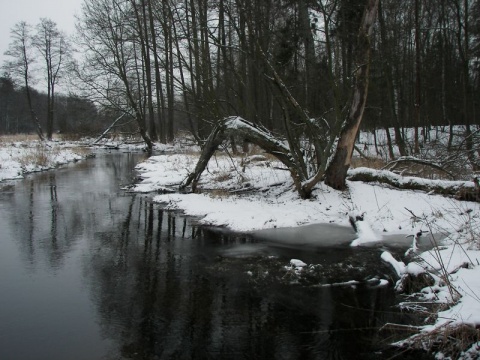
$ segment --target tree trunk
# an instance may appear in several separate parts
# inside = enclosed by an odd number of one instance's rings
[[[418,129],[420,125],[420,121],[421,113],[420,114],[421,106],[421,64],[420,41],[420,9],[419,0],[415,0],[415,93],[414,116],[414,153],[417,154],[420,152],[419,143],[419,136]]]
[[[390,131],[388,127],[385,127],[386,136],[387,140],[387,145],[390,159],[393,160],[395,157],[393,149],[392,141]]]
[[[145,63],[145,74],[147,86],[147,101],[148,107],[149,125],[149,129],[150,139],[157,142],[158,138],[156,127],[154,110],[153,101],[153,97],[152,82],[150,49],[149,36],[149,26],[147,25],[147,5],[144,0],[143,0],[141,6],[142,6],[143,24],[143,30],[140,26],[139,31],[144,37],[144,50],[143,54],[145,57],[144,61]],[[148,15],[151,19],[151,15],[149,11]]]
[[[162,130],[162,121],[164,120],[162,116],[162,105],[163,98],[162,89],[162,85],[160,73],[160,66],[158,58],[157,49],[157,37],[154,24],[154,18],[151,0],[147,0],[148,11],[149,17],[149,27],[151,35],[152,43],[152,47],[154,63],[155,81],[155,89],[156,101],[157,123],[155,127],[155,131],[157,131],[157,127],[159,127],[160,133],[160,138],[162,142],[166,142],[165,141]],[[153,140],[158,140],[158,137]]]
[[[33,105],[31,97],[30,86],[29,88],[27,77],[25,79],[25,84],[26,82],[25,88],[30,114],[32,122],[35,124],[36,131],[40,141],[44,141],[44,137],[42,128],[38,118],[34,109],[33,110]]]
[[[399,128],[400,128],[396,106],[395,92],[393,84],[392,68],[390,62],[390,52],[389,54],[386,47],[387,39],[387,35],[386,26],[383,13],[382,4],[382,0],[379,0],[378,11],[378,16],[381,40],[382,45],[381,50],[384,55],[384,59],[382,63],[384,75],[385,75],[387,98],[395,133],[395,142],[399,150],[400,156],[405,156],[407,155],[405,143]],[[394,159],[393,150],[389,148],[391,158]]]
[[[313,89],[315,84],[315,78],[313,75],[315,67],[315,45],[310,23],[308,8],[305,0],[298,0],[299,23],[300,31],[303,38],[304,49],[305,53],[305,105],[307,109],[310,109],[315,102]]]
[[[345,189],[346,185],[346,177],[350,164],[356,137],[362,119],[367,97],[368,89],[370,62],[370,37],[376,17],[378,4],[378,0],[368,0],[363,16],[357,40],[356,59],[355,86],[349,113],[343,127],[337,144],[337,148],[333,159],[327,168],[325,175],[325,183],[333,188],[341,190]]]
[[[295,182],[299,183],[296,169],[297,167],[288,147],[269,133],[253,124],[248,122],[241,118],[233,116],[226,118],[218,123],[208,137],[203,147],[201,155],[194,170],[181,185],[180,190],[192,185],[192,191],[196,191],[197,184],[211,157],[215,152],[220,144],[232,135],[239,135],[249,142],[257,145],[268,153],[273,155],[289,169]]]

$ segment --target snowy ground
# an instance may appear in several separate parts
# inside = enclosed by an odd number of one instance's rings
[[[0,181],[10,179],[16,179],[23,178],[24,174],[52,169],[58,166],[69,162],[81,160],[87,156],[88,152],[81,148],[77,143],[56,141],[42,142],[32,140],[28,141],[7,140],[6,138],[0,138]]]
[[[427,271],[434,274],[435,284],[421,290],[420,296],[429,301],[456,303],[453,307],[439,313],[436,323],[427,325],[420,330],[422,334],[432,332],[447,325],[470,324],[474,326],[480,326],[480,253],[478,249],[480,242],[480,203],[463,202],[438,195],[433,195],[418,191],[397,190],[383,185],[358,182],[348,182],[349,191],[339,192],[321,184],[317,187],[311,200],[301,200],[293,188],[288,172],[281,169],[283,165],[260,154],[244,158],[232,158],[225,154],[220,154],[210,160],[208,168],[202,176],[199,187],[205,191],[200,194],[167,193],[176,188],[194,168],[199,155],[186,153],[155,155],[136,167],[142,180],[131,189],[138,192],[166,192],[153,197],[154,201],[165,204],[168,209],[181,210],[186,214],[198,217],[200,222],[211,225],[224,226],[237,231],[246,231],[277,227],[298,226],[315,223],[335,223],[348,226],[350,216],[363,215],[364,221],[358,223],[358,237],[351,246],[361,246],[365,243],[380,240],[384,234],[397,234],[412,235],[411,264],[406,264],[387,253],[382,254],[382,259],[393,266],[400,277],[419,274]],[[448,235],[443,249],[418,254],[416,247],[414,235],[421,232]],[[447,271],[450,283],[454,291],[449,291],[442,268]]]
[[[93,138],[84,138],[78,141],[66,141],[59,138],[55,138],[51,141],[39,141],[34,137],[30,135],[14,135],[10,136],[0,136],[0,181],[7,180],[19,179],[23,178],[25,174],[53,169],[61,165],[81,160],[93,154],[96,149],[121,149],[124,151],[141,151],[145,148],[145,144],[137,139],[102,139],[98,141]],[[172,145],[157,144],[155,148],[156,152],[169,151],[181,151],[182,147],[180,144]]]
[[[208,168],[202,176],[199,187],[205,191],[200,194],[184,194],[173,192],[195,166],[199,154],[193,148],[179,143],[172,146],[157,145],[154,151],[164,153],[152,157],[137,166],[137,170],[142,180],[130,190],[145,193],[169,192],[153,196],[154,201],[162,203],[169,209],[180,210],[189,215],[196,216],[202,223],[226,227],[239,232],[278,227],[299,226],[316,223],[333,223],[349,226],[349,216],[363,215],[364,220],[358,223],[358,237],[351,246],[360,246],[392,234],[414,235],[423,232],[448,235],[442,248],[419,254],[415,247],[415,239],[412,235],[411,262],[406,264],[387,253],[382,253],[382,259],[391,264],[400,277],[405,278],[408,274],[417,275],[426,271],[433,274],[436,283],[421,290],[421,296],[424,300],[455,304],[437,314],[436,321],[422,327],[418,336],[410,340],[417,343],[426,334],[436,334],[440,331],[463,324],[480,327],[480,203],[462,202],[449,198],[417,191],[398,190],[378,184],[368,184],[360,182],[348,182],[349,190],[344,192],[336,191],[322,184],[317,185],[311,200],[301,200],[293,189],[289,174],[278,161],[260,154],[242,158],[232,158],[225,154],[220,154],[210,160]],[[0,180],[21,178],[26,173],[54,168],[60,164],[81,159],[86,156],[85,150],[78,148],[79,144],[56,141],[41,144],[36,141],[8,141],[0,138]],[[126,148],[134,151],[142,148],[143,144],[131,145],[102,140],[100,146]],[[480,345],[479,341],[462,358],[467,359],[478,358]],[[425,346],[427,340],[419,342]]]

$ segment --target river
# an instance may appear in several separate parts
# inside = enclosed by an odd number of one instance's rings
[[[382,359],[387,357],[384,347],[389,341],[377,330],[388,321],[407,321],[394,307],[396,296],[391,286],[375,286],[375,280],[388,276],[388,269],[381,266],[378,249],[351,248],[347,246],[308,248],[273,244],[251,234],[236,234],[225,230],[199,226],[194,219],[163,210],[161,205],[151,203],[146,195],[136,195],[122,189],[134,180],[134,165],[141,160],[142,154],[106,154],[52,171],[30,175],[21,180],[0,184],[0,360],[113,359]],[[294,271],[285,268],[291,258],[301,257],[317,265],[308,277],[297,278]],[[324,286],[336,282],[344,282],[356,278],[359,283],[341,286]]]

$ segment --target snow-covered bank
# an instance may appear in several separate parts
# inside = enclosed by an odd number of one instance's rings
[[[58,166],[66,163],[83,159],[88,154],[82,149],[78,148],[78,144],[52,141],[48,142],[30,141],[17,141],[13,142],[7,141],[0,141],[0,181],[10,179],[16,179],[23,178],[24,174],[52,169]]]
[[[181,210],[190,215],[202,217],[201,222],[212,225],[226,226],[233,230],[243,231],[326,222],[331,223],[348,224],[348,214],[353,211],[364,214],[364,221],[376,234],[393,233],[413,234],[420,230],[428,230],[423,223],[426,219],[438,231],[451,232],[455,224],[463,221],[463,214],[468,210],[474,218],[478,215],[480,208],[478,203],[458,201],[438,195],[431,195],[423,192],[399,190],[377,184],[368,184],[360,182],[349,182],[349,192],[339,192],[322,184],[318,185],[311,200],[301,200],[293,188],[289,173],[277,161],[259,157],[240,159],[221,155],[211,160],[200,181],[200,187],[209,191],[202,194],[181,194],[177,193],[156,195],[153,200],[167,204],[168,208]],[[167,154],[152,157],[136,167],[142,180],[132,188],[134,192],[160,192],[165,188],[176,189],[196,164],[197,155],[185,154]],[[365,233],[368,226],[362,225]]]
[[[480,325],[480,258],[478,250],[480,227],[480,203],[462,202],[451,198],[420,191],[400,190],[376,183],[348,182],[349,190],[345,192],[336,191],[322,184],[317,185],[311,200],[301,200],[293,188],[289,173],[276,160],[260,155],[243,158],[234,158],[224,155],[219,155],[211,160],[200,181],[200,188],[206,190],[203,194],[170,193],[153,196],[154,201],[164,203],[167,209],[181,210],[186,214],[198,217],[201,223],[227,227],[233,230],[245,231],[279,227],[297,226],[315,223],[332,223],[347,225],[351,214],[361,214],[363,220],[358,225],[358,239],[352,244],[360,246],[392,234],[414,235],[424,233],[449,235],[444,250],[437,250],[419,255],[415,251],[416,244],[411,236],[412,248],[407,259],[415,259],[410,265],[385,254],[382,258],[393,265],[400,276],[406,273],[416,275],[426,270],[435,274],[436,282],[420,291],[425,300],[444,302],[452,299],[448,284],[452,285],[458,295],[454,297],[455,306],[439,313],[436,322],[424,325],[422,334],[436,331],[440,326],[463,324]],[[194,167],[199,155],[181,154],[166,154],[152,157],[136,167],[142,180],[131,189],[138,192],[159,192],[176,189]],[[433,185],[438,186],[439,181],[421,180],[424,185],[431,181]],[[458,265],[469,263],[459,270]]]

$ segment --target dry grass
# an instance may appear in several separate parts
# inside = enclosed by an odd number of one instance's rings
[[[445,326],[438,329],[431,333],[422,333],[415,335],[411,338],[412,340],[409,344],[412,348],[423,349],[433,353],[442,353],[445,358],[458,359],[460,354],[470,348],[474,344],[478,343],[480,340],[480,330],[470,325],[463,324],[459,326]]]
[[[232,174],[228,172],[222,172],[218,174],[214,179],[215,182],[224,182],[232,179]]]
[[[16,142],[30,142],[34,141],[39,140],[38,135],[34,134],[13,134],[11,135],[1,135],[0,138],[0,146],[5,145]]]
[[[366,167],[374,169],[379,169],[383,168],[386,164],[386,163],[383,159],[379,158],[377,158],[353,157],[351,163],[352,161],[352,166],[353,168],[362,167]]]
[[[86,157],[92,154],[92,150],[90,148],[84,147],[74,147],[76,148],[71,148],[72,151],[77,154],[83,157]]]
[[[86,137],[85,136],[84,134],[65,134],[61,133],[53,136],[54,139],[57,139],[61,141],[79,141]]]
[[[216,189],[208,191],[208,194],[215,198],[227,198],[231,196],[232,195],[228,190],[224,189]]]
[[[57,155],[59,150],[55,149],[48,149],[44,144],[38,144],[38,145],[27,150],[22,154],[18,156],[18,160],[22,166],[30,166],[32,165],[40,167],[46,167],[50,166],[52,156]]]

